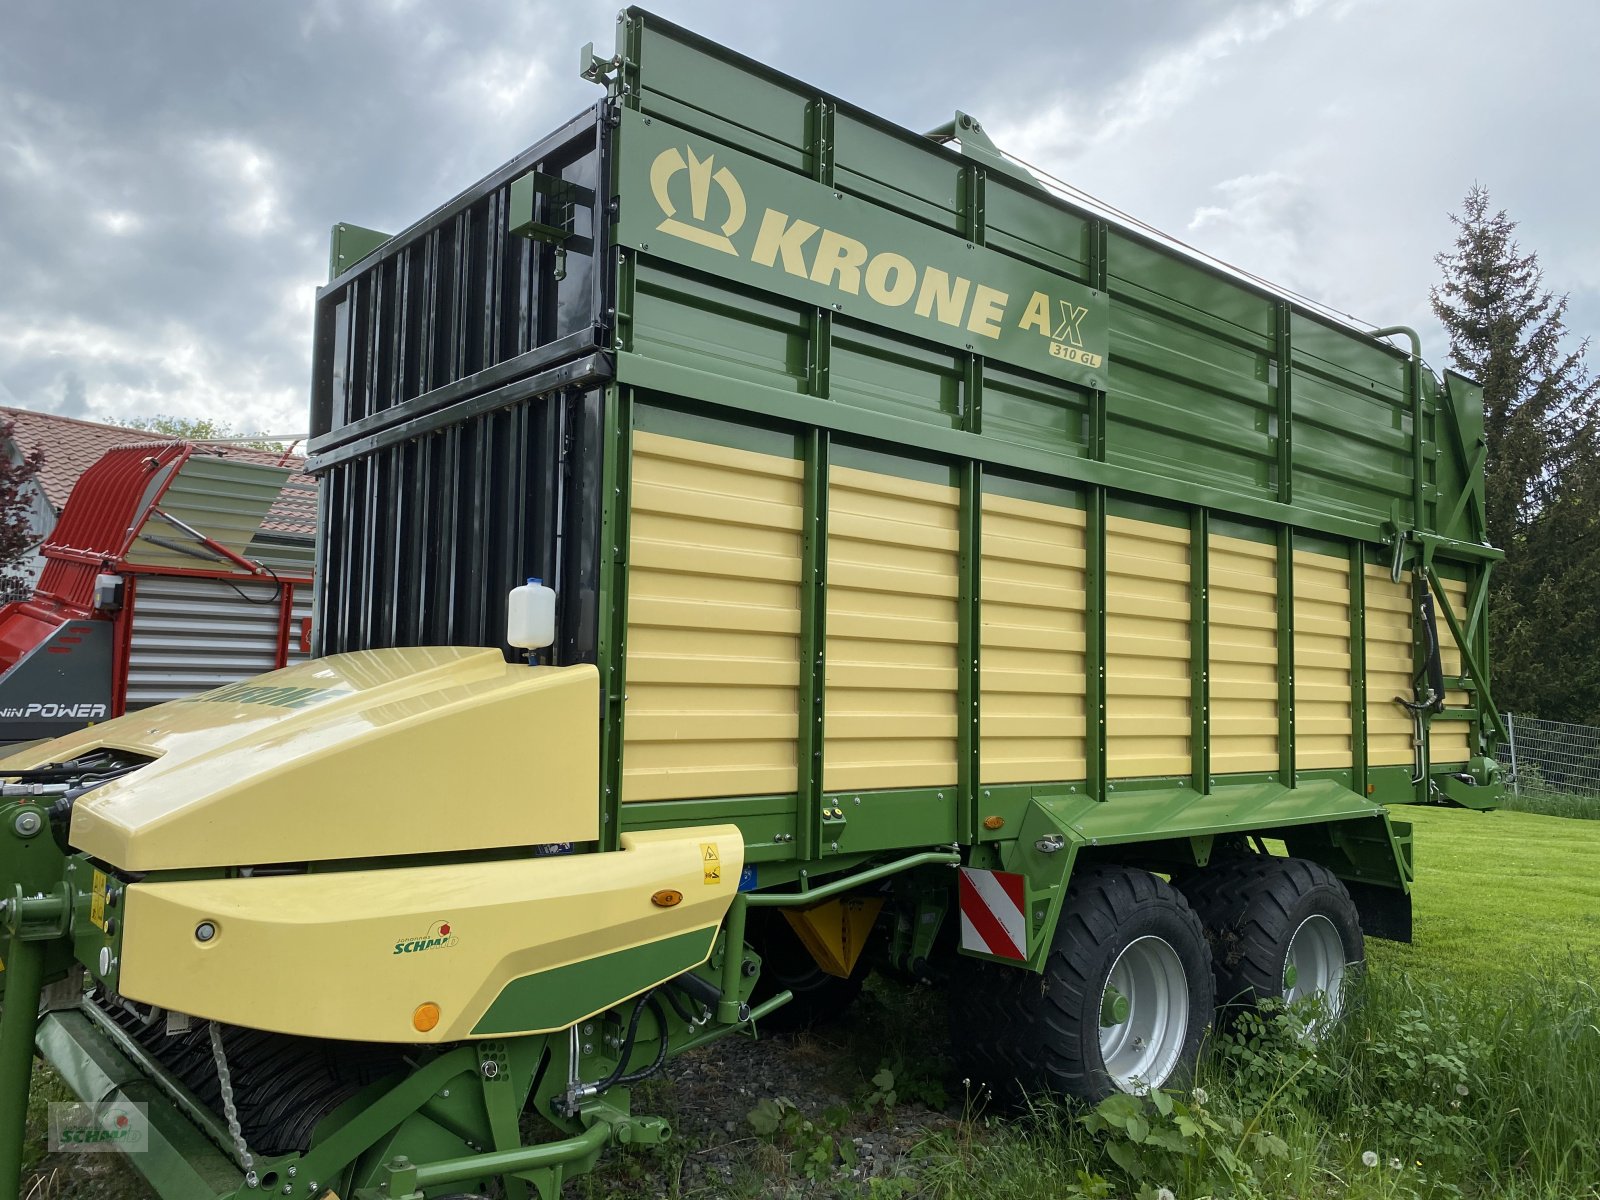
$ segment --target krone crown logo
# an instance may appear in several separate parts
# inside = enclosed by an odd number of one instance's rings
[[[739,254],[730,237],[744,224],[747,212],[744,194],[734,174],[725,166],[713,172],[714,154],[701,159],[688,147],[687,156],[676,146],[659,153],[651,165],[650,178],[652,193],[666,218],[656,227],[661,231],[732,255]],[[670,189],[673,179],[682,171],[688,172],[690,209],[695,225],[679,220]],[[728,208],[727,217],[718,228],[706,228],[711,189],[714,182],[726,197]]]

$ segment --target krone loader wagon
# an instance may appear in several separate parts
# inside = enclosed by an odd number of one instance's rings
[[[1492,805],[1502,724],[1489,697],[1481,391],[1465,377],[1433,375],[1408,330],[1358,331],[1065,199],[1001,153],[966,114],[921,137],[632,8],[609,56],[581,56],[603,99],[416,225],[393,237],[340,225],[316,311],[312,467],[321,477],[315,660],[85,729],[1,764],[0,1199],[14,1196],[34,1048],[101,1114],[146,1113],[130,1158],[161,1196],[389,1200],[486,1192],[550,1197],[606,1149],[669,1138],[667,1122],[630,1108],[630,1087],[698,1044],[837,1014],[873,967],[946,988],[961,1072],[1007,1096],[1043,1089],[1088,1099],[1167,1085],[1191,1064],[1218,1005],[1284,998],[1333,1013],[1364,936],[1410,937],[1411,837],[1394,804]]]

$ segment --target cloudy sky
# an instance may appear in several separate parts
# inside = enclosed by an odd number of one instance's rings
[[[223,418],[241,430],[292,433],[305,430],[312,292],[325,278],[327,229],[337,219],[397,231],[515,153],[599,94],[576,76],[578,46],[610,47],[617,5],[547,0],[0,0],[0,402],[101,419],[162,413]],[[1230,262],[1374,322],[1422,326],[1436,363],[1445,353],[1427,304],[1434,254],[1452,238],[1447,215],[1476,180],[1521,223],[1523,246],[1540,252],[1550,286],[1572,294],[1572,329],[1600,332],[1600,224],[1594,217],[1600,160],[1591,125],[1600,108],[1600,5],[1588,0],[1526,0],[1512,9],[1486,0],[1015,0],[1005,4],[657,0],[660,13],[915,129],[934,128],[959,107],[977,114],[1001,146],[1130,213]]]

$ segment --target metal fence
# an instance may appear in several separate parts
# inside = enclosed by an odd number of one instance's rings
[[[0,572],[0,605],[25,599],[32,595],[32,583],[23,578]]]
[[[1508,743],[1510,784],[1515,795],[1600,797],[1600,727],[1559,722],[1509,714],[1506,719],[1511,736]]]

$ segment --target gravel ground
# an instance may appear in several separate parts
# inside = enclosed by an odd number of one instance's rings
[[[649,1195],[773,1197],[865,1194],[873,1177],[907,1178],[916,1174],[916,1148],[932,1134],[954,1129],[960,1118],[959,1096],[952,1102],[941,1059],[925,1051],[943,1043],[943,1019],[930,1031],[905,991],[884,985],[869,989],[838,1022],[822,1030],[760,1039],[731,1037],[673,1061],[658,1081],[635,1096],[635,1112],[659,1112],[673,1122],[676,1143],[644,1156],[610,1163],[579,1193],[599,1197]],[[758,1137],[748,1116],[761,1100],[792,1102],[800,1115],[828,1127],[827,1137],[851,1143],[860,1161],[852,1169],[840,1164],[810,1180],[804,1170],[805,1152],[821,1138]],[[886,1067],[894,1076],[898,1095],[892,1109],[874,1100],[873,1076]],[[907,1055],[907,1044],[919,1045],[923,1053]]]

